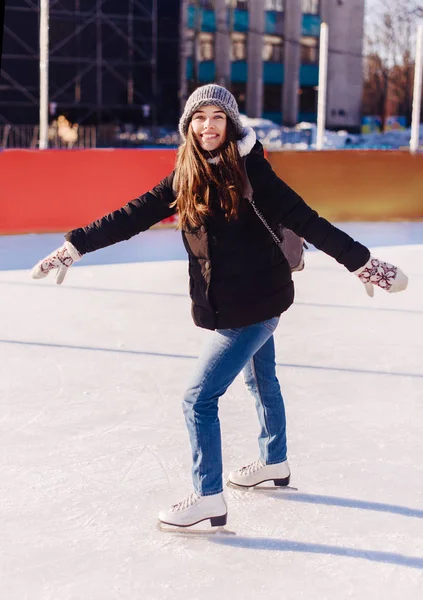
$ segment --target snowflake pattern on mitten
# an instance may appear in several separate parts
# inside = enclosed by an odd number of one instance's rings
[[[79,252],[70,242],[66,241],[62,246],[51,253],[35,265],[31,272],[32,279],[40,279],[46,277],[50,271],[57,269],[56,280],[56,284],[60,284],[63,282],[67,272],[73,263],[81,259],[81,255]]]
[[[47,257],[40,265],[40,269],[42,273],[47,274],[51,270],[58,267],[57,261],[60,261],[60,263],[69,268],[73,263],[74,261],[66,247],[62,247],[57,251],[53,254]]]
[[[372,257],[364,269],[358,276],[361,281],[366,284],[369,283],[376,285],[387,291],[389,291],[394,283],[398,271],[397,267],[378,259]]]

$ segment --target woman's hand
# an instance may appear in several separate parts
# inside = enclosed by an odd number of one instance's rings
[[[408,279],[401,269],[393,265],[380,260],[371,256],[368,262],[363,266],[354,272],[365,286],[367,294],[372,297],[374,296],[374,286],[378,286],[391,293],[405,290],[408,284]]]
[[[56,277],[56,283],[60,285],[63,281],[70,266],[76,261],[80,260],[81,256],[78,251],[70,242],[66,241],[63,245],[35,265],[31,272],[32,278],[37,279],[46,277],[51,270],[58,269]]]

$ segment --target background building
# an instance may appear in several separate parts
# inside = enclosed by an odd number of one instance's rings
[[[82,124],[129,123],[145,125],[176,125],[180,110],[190,92],[199,84],[216,81],[230,88],[238,100],[241,110],[251,117],[265,117],[290,126],[302,120],[316,121],[319,28],[322,20],[329,24],[328,100],[327,127],[359,129],[362,91],[362,53],[364,18],[364,0],[62,0],[50,2],[50,52],[49,73],[50,119],[62,113],[71,121]],[[6,0],[2,74],[0,82],[0,123],[37,124],[39,108],[39,1]]]
[[[265,117],[290,126],[302,120],[315,121],[317,114],[318,54],[320,22],[325,21],[329,26],[328,93],[327,127],[357,129],[360,125],[360,111],[362,92],[362,54],[364,23],[364,0],[183,0],[180,29],[181,47],[180,87],[182,104],[192,89],[199,84],[215,81],[229,87],[238,100],[241,110],[251,117]]]

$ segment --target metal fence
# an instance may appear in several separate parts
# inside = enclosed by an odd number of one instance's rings
[[[55,149],[88,148],[97,148],[97,128],[94,126],[81,126],[62,131],[57,127],[49,127],[48,147]],[[0,125],[0,148],[3,149],[21,148],[34,149],[38,148],[39,142],[39,129],[38,125]]]
[[[180,142],[179,134],[174,126],[153,127],[127,124],[121,125],[107,124],[88,126],[54,123],[49,126],[48,147],[52,149],[128,148],[159,147],[177,147]],[[376,134],[347,134],[347,132],[325,132],[325,149],[409,149],[409,130]],[[258,138],[268,150],[314,149],[315,145],[314,133],[311,128],[294,127],[289,128],[269,123],[254,126]],[[0,125],[0,150],[18,148],[35,149],[39,148],[39,127],[35,125],[9,125]],[[423,143],[423,123],[420,127],[420,149]]]
[[[118,148],[133,148],[147,146],[177,146],[179,142],[179,135],[177,131],[168,127],[138,127],[130,125],[119,126],[108,124],[97,126],[83,126],[66,124],[62,126],[58,123],[49,126],[48,141],[48,147],[52,149],[82,149],[111,147]],[[18,148],[37,149],[39,145],[39,125],[11,125],[0,125],[0,149],[9,149]]]

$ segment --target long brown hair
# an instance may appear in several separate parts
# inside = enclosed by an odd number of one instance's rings
[[[237,218],[239,213],[239,207],[244,188],[244,180],[241,160],[238,149],[236,132],[229,117],[227,121],[226,140],[216,153],[207,155],[201,148],[195,137],[192,127],[188,128],[186,143],[179,148],[176,163],[174,187],[177,191],[176,199],[172,205],[176,207],[179,217],[179,229],[190,229],[200,227],[207,216],[211,214],[211,188],[216,187],[220,204],[225,213],[228,220]],[[210,156],[218,157],[218,165],[211,165],[207,160]]]

